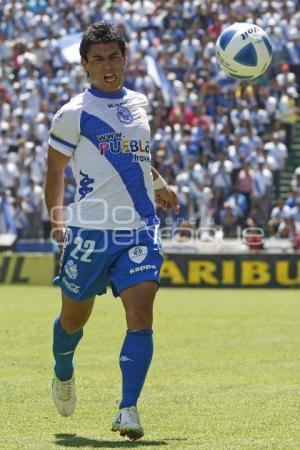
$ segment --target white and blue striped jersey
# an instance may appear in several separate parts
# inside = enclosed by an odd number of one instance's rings
[[[151,172],[150,139],[150,129],[146,112],[148,101],[144,95],[124,88],[119,93],[103,93],[91,87],[83,93],[73,98],[58,111],[53,120],[50,132],[49,143],[54,149],[66,155],[71,157],[72,168],[77,185],[75,200],[68,208],[66,220],[66,225],[90,229],[135,229],[158,222],[155,213],[153,180]]]

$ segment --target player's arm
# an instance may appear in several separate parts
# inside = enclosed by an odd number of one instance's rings
[[[64,188],[64,171],[69,161],[70,157],[63,154],[53,148],[54,147],[49,146],[48,154],[48,158],[45,177],[45,200],[51,222],[54,237],[59,244],[63,242],[64,226],[63,210]]]
[[[154,183],[155,199],[156,203],[166,209],[174,210],[177,215],[179,212],[179,204],[178,199],[176,194],[167,184],[156,169],[151,166],[151,171]]]

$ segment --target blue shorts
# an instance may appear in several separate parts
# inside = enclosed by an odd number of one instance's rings
[[[67,296],[79,301],[86,298],[106,293],[107,287],[110,282],[115,297],[119,296],[122,290],[144,281],[153,280],[159,284],[159,274],[163,259],[161,249],[161,244],[158,226],[134,230],[91,230],[74,227],[67,227],[61,259],[59,275],[53,279],[54,284],[60,286],[62,290]]]

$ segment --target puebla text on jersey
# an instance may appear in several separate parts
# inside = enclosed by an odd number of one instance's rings
[[[155,214],[153,181],[151,171],[150,140],[150,129],[145,109],[149,103],[144,95],[124,88],[118,93],[102,93],[91,87],[83,93],[73,98],[59,110],[54,118],[50,131],[49,144],[56,150],[71,157],[72,167],[77,186],[74,203],[69,206],[66,219],[67,225],[90,229],[134,229],[159,222]]]

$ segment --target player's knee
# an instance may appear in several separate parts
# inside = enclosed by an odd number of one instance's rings
[[[143,308],[137,308],[130,311],[127,315],[127,320],[129,328],[134,329],[143,329],[150,328],[152,327],[153,315],[152,309],[151,305]]]
[[[72,317],[68,316],[62,316],[60,320],[61,321],[61,325],[64,331],[68,334],[74,334],[81,330],[83,327],[85,323],[83,322],[81,318]]]

